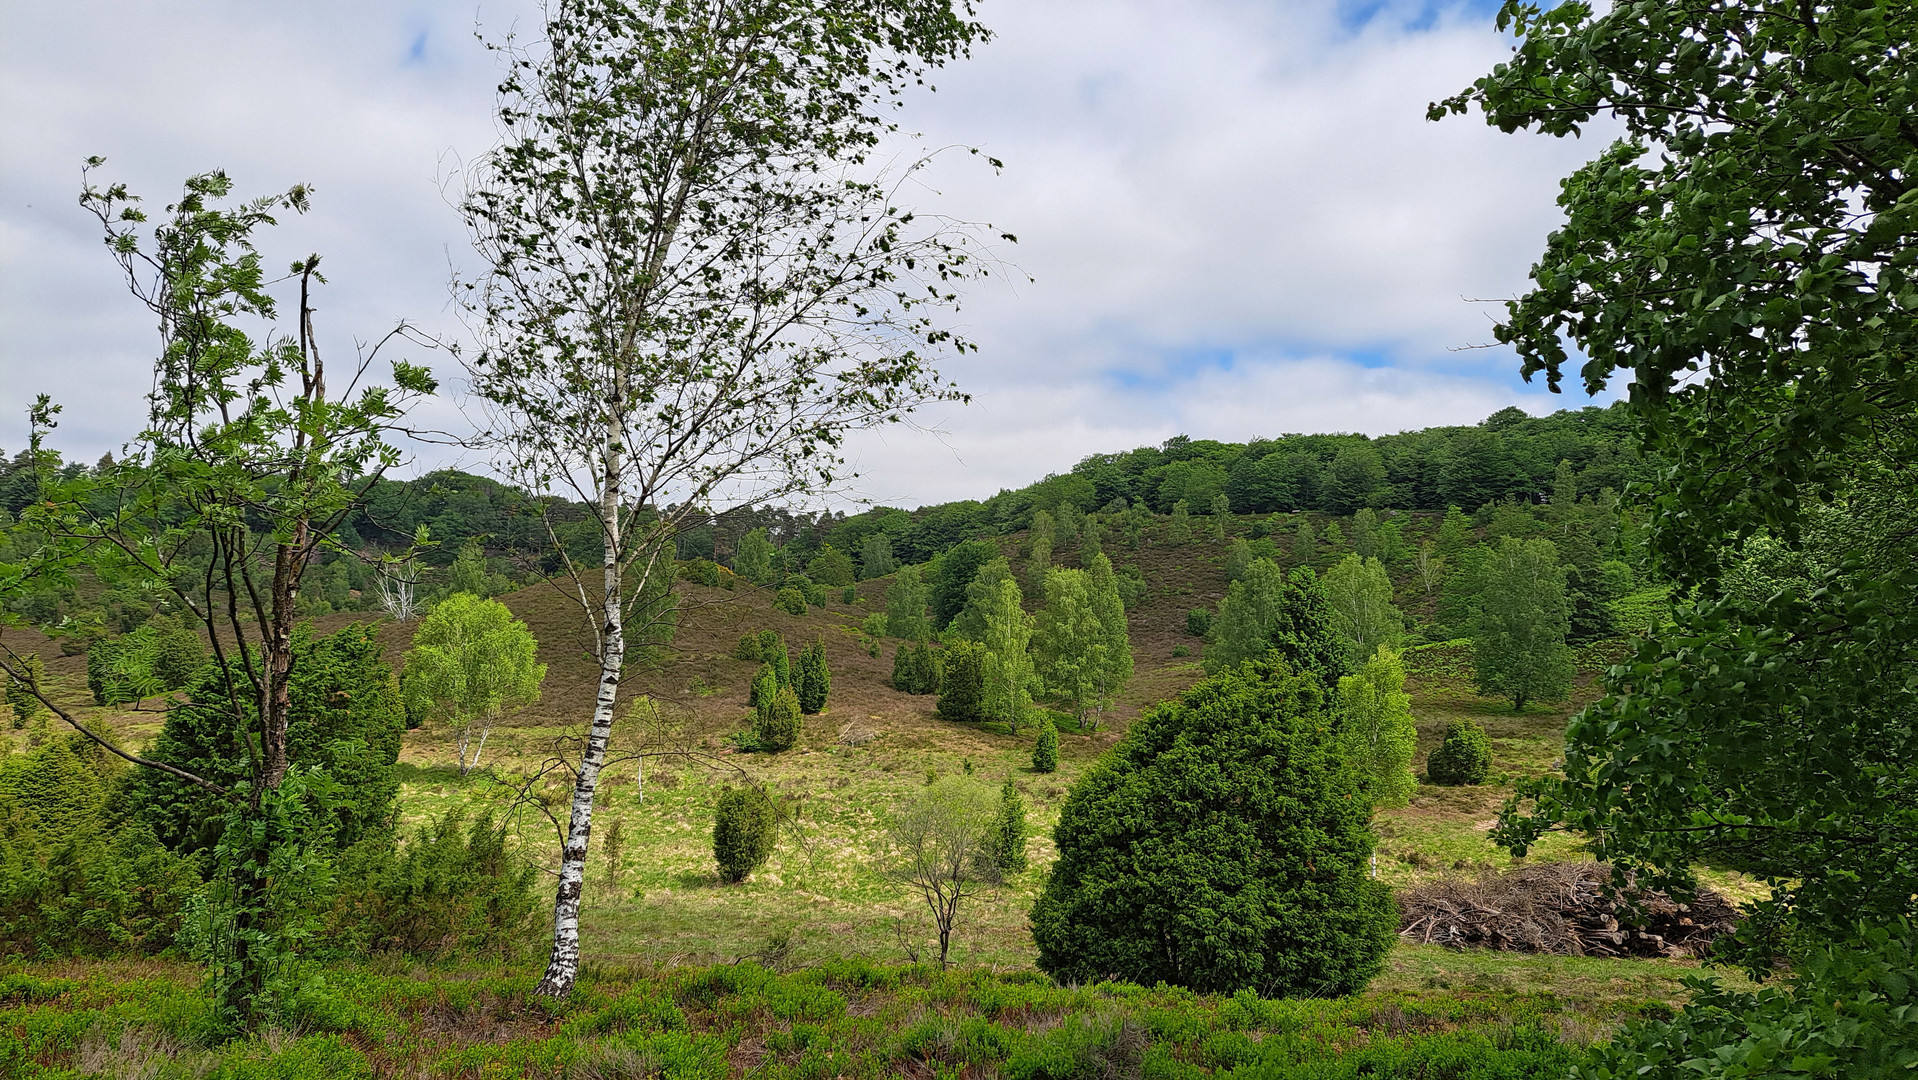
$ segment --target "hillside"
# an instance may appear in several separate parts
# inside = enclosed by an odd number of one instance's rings
[[[862,646],[857,627],[869,612],[883,609],[890,577],[861,582],[851,606],[831,589],[828,604],[798,617],[773,609],[771,590],[743,586],[730,590],[682,582],[681,620],[671,649],[629,677],[625,700],[645,695],[658,703],[672,730],[649,732],[629,722],[615,738],[615,751],[687,751],[648,760],[642,785],[632,760],[611,769],[602,791],[585,917],[594,957],[667,963],[724,961],[778,944],[800,958],[851,954],[898,960],[925,940],[921,905],[880,873],[886,808],[934,774],[972,773],[995,783],[1012,776],[1029,801],[1035,828],[1032,870],[995,890],[963,918],[959,954],[964,962],[1027,967],[1033,954],[1024,919],[1051,856],[1049,830],[1073,781],[1140,713],[1202,678],[1203,643],[1184,629],[1189,609],[1215,606],[1226,592],[1225,545],[1201,538],[1176,547],[1165,543],[1160,523],[1136,547],[1106,545],[1119,568],[1137,568],[1147,586],[1128,618],[1137,673],[1098,732],[1066,734],[1058,774],[1030,771],[1030,731],[1015,736],[937,719],[933,697],[902,694],[889,686],[893,641],[872,657]],[[1460,644],[1433,644],[1408,652],[1409,689],[1420,731],[1419,768],[1452,719],[1483,723],[1494,741],[1494,782],[1468,789],[1421,786],[1411,806],[1378,815],[1380,876],[1396,885],[1510,865],[1485,834],[1514,781],[1552,768],[1569,712],[1594,696],[1593,679],[1619,646],[1603,643],[1582,650],[1579,685],[1571,701],[1512,713],[1508,703],[1478,696],[1471,688],[1469,651]],[[589,717],[596,671],[580,606],[555,587],[540,584],[501,597],[536,635],[549,672],[542,701],[505,721],[487,744],[483,774],[460,780],[449,734],[431,727],[407,732],[401,758],[405,820],[414,823],[458,803],[514,814],[529,856],[546,866],[568,788],[560,771],[532,789],[537,800],[511,807],[512,786],[498,780],[532,775]],[[758,665],[731,656],[741,634],[776,629],[793,649],[815,640],[824,643],[834,680],[827,712],[807,719],[798,749],[781,755],[736,753],[727,737],[747,726],[747,686]],[[747,775],[796,803],[798,813],[768,865],[741,886],[721,886],[713,868],[709,823],[718,789]],[[84,661],[48,650],[50,672],[86,722],[105,720],[135,747],[157,732],[158,711],[108,711],[84,704]],[[1415,621],[1428,620],[1434,600],[1422,592],[1410,567],[1395,570],[1398,599]],[[381,631],[387,655],[397,668],[411,635],[409,626],[388,624]],[[1405,514],[1395,518],[1413,543],[1438,528],[1438,514]],[[1548,842],[1534,858],[1576,858],[1572,841]],[[997,541],[1023,576],[1021,533]],[[366,616],[335,613],[312,620],[322,632]],[[1400,970],[1435,962],[1409,945]],[[619,823],[618,873],[612,873],[607,840]],[[1240,517],[1228,529],[1243,537],[1260,518]],[[1059,565],[1075,564],[1074,548],[1054,555]],[[1715,874],[1713,883],[1742,891],[1740,882]]]

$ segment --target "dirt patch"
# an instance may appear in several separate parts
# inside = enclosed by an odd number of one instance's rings
[[[1399,892],[1402,937],[1410,941],[1456,947],[1585,956],[1703,957],[1718,936],[1735,931],[1738,917],[1732,905],[1717,892],[1704,888],[1690,903],[1679,903],[1660,891],[1635,892],[1622,899],[1605,895],[1610,869],[1596,862],[1535,865],[1504,873],[1486,872],[1473,879],[1444,879]],[[1637,912],[1628,911],[1623,899],[1632,900]]]

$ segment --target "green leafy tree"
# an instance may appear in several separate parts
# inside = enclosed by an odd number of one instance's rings
[[[811,580],[824,586],[841,587],[853,584],[855,577],[853,562],[850,556],[829,544],[807,564],[807,575]]]
[[[1036,618],[1032,644],[1037,674],[1046,690],[1070,703],[1076,719],[1094,707],[1102,681],[1098,670],[1105,665],[1106,637],[1092,603],[1085,571],[1074,569],[1054,568],[1047,574],[1044,604]]]
[[[1454,504],[1447,509],[1435,534],[1436,552],[1441,558],[1454,558],[1474,542],[1470,519]]]
[[[1333,616],[1333,626],[1348,645],[1347,661],[1351,667],[1357,668],[1382,646],[1395,646],[1403,631],[1404,616],[1392,603],[1393,593],[1391,580],[1379,560],[1353,554],[1347,556],[1323,576],[1323,588]]]
[[[741,537],[734,552],[732,567],[737,574],[758,585],[769,585],[774,578],[773,563],[774,547],[765,528],[756,528]]]
[[[984,718],[984,707],[986,648],[979,643],[962,640],[947,645],[943,650],[939,687],[938,714],[943,719],[959,722],[975,722]]]
[[[1082,567],[1086,566],[1090,559],[1102,554],[1104,528],[1098,515],[1088,514],[1083,518],[1079,532],[1080,543],[1079,556]]]
[[[1659,570],[1679,587],[1671,624],[1608,675],[1607,694],[1568,728],[1564,777],[1526,786],[1537,813],[1508,815],[1497,836],[1521,851],[1544,829],[1567,826],[1590,837],[1596,855],[1647,884],[1685,886],[1701,856],[1734,861],[1775,889],[1745,923],[1750,959],[1764,971],[1777,944],[1856,939],[1860,920],[1880,928],[1912,915],[1918,890],[1918,801],[1909,782],[1886,788],[1887,778],[1918,776],[1918,747],[1909,739],[1918,575],[1905,540],[1913,495],[1904,468],[1915,438],[1902,421],[1918,398],[1909,362],[1918,338],[1912,312],[1913,187],[1918,151],[1911,129],[1914,58],[1908,6],[1839,2],[1661,5],[1641,0],[1609,5],[1505,6],[1500,25],[1520,34],[1510,62],[1431,110],[1434,116],[1479,106],[1500,129],[1572,134],[1600,115],[1618,118],[1621,137],[1563,183],[1563,220],[1534,266],[1531,289],[1510,304],[1496,335],[1556,387],[1576,354],[1587,389],[1598,391],[1623,369],[1643,450],[1664,464],[1646,525]],[[1863,524],[1818,560],[1813,588],[1761,600],[1737,593],[1725,573],[1749,538],[1768,537],[1796,556],[1818,551],[1811,524],[1826,505]]]
[[[1185,499],[1179,499],[1173,504],[1166,531],[1167,543],[1178,546],[1190,543],[1192,539],[1192,532],[1189,508]]]
[[[1243,538],[1233,538],[1227,545],[1225,568],[1228,582],[1235,581],[1242,577],[1254,557],[1252,544]],[[1265,548],[1270,545],[1260,545]]]
[[[1210,516],[1209,527],[1211,538],[1215,543],[1224,543],[1230,522],[1230,502],[1228,497],[1222,492],[1213,496],[1210,501]]]
[[[900,567],[894,554],[891,537],[883,532],[875,532],[865,538],[861,544],[858,576],[860,580],[867,580],[892,574]]]
[[[1054,525],[1052,516],[1043,510],[1035,512],[1032,526],[1029,533],[1028,546],[1027,579],[1029,588],[1036,592],[1043,590],[1045,577],[1051,566],[1054,541]]]
[[[1329,521],[1324,531],[1323,538],[1326,545],[1335,553],[1340,553],[1344,551],[1347,545],[1347,540],[1337,521]]]
[[[981,712],[985,719],[1006,723],[1015,735],[1031,709],[1030,688],[1034,678],[1034,668],[1029,649],[1035,620],[1023,610],[1021,596],[1016,582],[1009,577],[999,582],[993,602],[984,610],[983,631],[980,641],[986,651],[982,675],[983,682]]]
[[[768,860],[774,847],[777,827],[777,813],[769,798],[756,788],[726,789],[720,796],[715,815],[712,843],[715,860],[722,880],[728,883],[741,883]]]
[[[1453,785],[1475,785],[1483,783],[1489,775],[1491,757],[1489,737],[1481,725],[1470,721],[1454,721],[1448,725],[1441,745],[1434,750],[1427,763],[1427,776],[1434,784]]]
[[[1338,702],[1350,759],[1358,770],[1374,807],[1391,808],[1406,806],[1417,786],[1412,767],[1417,747],[1417,732],[1409,695],[1404,692],[1405,674],[1399,653],[1382,645],[1355,673],[1340,680]]]
[[[969,587],[982,569],[1001,558],[997,546],[987,541],[980,540],[958,543],[935,560],[930,578],[928,602],[930,606],[932,628],[943,630],[962,612],[969,599]]]
[[[1564,572],[1557,564],[1554,546],[1547,540],[1524,540],[1503,537],[1484,567],[1482,590],[1472,628],[1474,666],[1480,693],[1508,696],[1518,711],[1530,700],[1561,700],[1568,695],[1575,672],[1572,654],[1565,641],[1569,628]]]
[[[1130,680],[1134,672],[1126,607],[1122,594],[1122,583],[1106,556],[1100,554],[1092,557],[1085,570],[1087,594],[1103,640],[1104,648],[1100,661],[1091,668],[1093,679],[1091,703],[1092,726],[1096,728],[1104,710]]]
[[[801,713],[815,715],[825,710],[830,691],[830,674],[823,644],[816,641],[802,650],[793,679],[793,687]]]
[[[992,867],[989,857],[997,823],[994,802],[988,789],[967,777],[940,779],[908,797],[894,813],[888,831],[894,855],[887,875],[920,895],[931,914],[938,938],[941,967],[946,967],[963,902],[977,895],[985,879],[982,872]]]
[[[1365,873],[1373,842],[1361,776],[1347,761],[1319,679],[1291,673],[1283,664],[1264,662],[1214,676],[1144,714],[1110,753],[1082,777],[1067,798],[1054,837],[1059,853],[1030,917],[1040,968],[1062,981],[1120,978],[1148,985],[1162,981],[1204,992],[1251,990],[1263,996],[1348,994],[1358,991],[1380,969],[1396,938],[1398,917],[1388,889]]]
[[[1294,561],[1301,566],[1310,566],[1316,562],[1318,555],[1318,541],[1311,520],[1301,516],[1294,538],[1292,552]]]
[[[1231,585],[1212,624],[1203,664],[1208,674],[1218,674],[1275,650],[1293,667],[1318,675],[1331,689],[1348,671],[1348,646],[1334,628],[1334,616],[1318,578],[1307,566],[1294,571],[1289,579],[1271,560],[1257,559],[1243,578]]]
[[[51,474],[39,454],[57,408],[43,397],[29,409],[31,478],[39,501],[22,506],[18,527],[37,537],[26,576],[3,586],[10,594],[23,580],[70,586],[80,566],[95,582],[164,592],[184,618],[207,630],[225,702],[214,723],[243,766],[216,779],[163,757],[132,755],[81,726],[61,707],[35,696],[101,750],[204,794],[235,828],[211,861],[214,1024],[228,1030],[254,1029],[273,1019],[307,968],[299,952],[307,939],[296,903],[322,876],[307,854],[341,818],[319,807],[326,779],[292,775],[293,652],[304,580],[345,521],[400,456],[384,439],[411,401],[434,390],[427,369],[396,361],[390,386],[366,374],[383,345],[408,338],[403,327],[361,353],[358,377],[328,379],[316,336],[311,293],[320,282],[317,254],[295,262],[286,277],[270,275],[254,240],[282,212],[308,209],[308,188],[234,205],[230,178],[218,172],[189,178],[181,197],[153,221],[123,185],[83,187],[81,204],[100,221],[112,256],[136,298],[155,316],[161,335],[146,425],[121,457],[90,471]],[[281,334],[274,288],[297,295],[297,308]],[[0,668],[16,681],[24,674],[17,656],[0,644]],[[244,327],[266,328],[258,341]]]
[[[996,869],[1003,874],[1017,874],[1026,870],[1029,863],[1027,848],[1030,833],[1025,802],[1014,782],[1008,778],[1002,787],[998,812],[991,835],[991,858]]]
[[[965,605],[951,621],[948,629],[951,635],[975,641],[983,641],[990,613],[998,609],[1001,589],[1004,584],[1017,582],[1005,557],[995,557],[979,567],[966,589]]]
[[[1034,771],[1041,773],[1049,773],[1056,772],[1058,765],[1058,731],[1051,718],[1047,716],[1040,721],[1039,730],[1033,753],[1032,764]]]
[[[498,601],[462,591],[439,603],[417,628],[405,658],[405,674],[401,684],[411,711],[430,716],[447,725],[454,733],[461,777],[476,768],[490,732],[503,715],[537,701],[548,666],[536,660],[537,642],[529,629]]]
[[[931,633],[931,623],[926,613],[927,593],[922,581],[921,570],[916,566],[907,566],[898,570],[887,590],[886,599],[887,633],[893,637],[914,642],[927,640]]]
[[[482,598],[497,596],[511,589],[511,582],[503,575],[494,574],[490,571],[484,550],[477,539],[469,539],[461,547],[448,571],[449,587],[453,593],[466,593]]]
[[[1353,551],[1362,558],[1370,559],[1380,557],[1380,526],[1376,513],[1370,507],[1359,510],[1353,517],[1351,526]]]

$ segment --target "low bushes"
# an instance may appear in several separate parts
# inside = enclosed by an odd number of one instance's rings
[[[732,884],[743,881],[771,855],[776,834],[777,816],[775,807],[763,793],[755,789],[729,789],[721,794],[716,811],[713,835],[713,852],[722,880]]]
[[[1427,776],[1431,783],[1452,786],[1481,784],[1488,778],[1491,761],[1489,737],[1481,726],[1472,721],[1454,721],[1448,725],[1443,743],[1428,757]]]

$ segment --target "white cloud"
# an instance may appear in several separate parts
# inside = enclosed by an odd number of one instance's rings
[[[961,320],[982,351],[948,367],[978,403],[927,414],[939,437],[903,429],[855,441],[867,493],[898,504],[986,494],[1065,468],[1087,453],[1128,448],[1179,433],[1234,439],[1289,430],[1387,430],[1475,420],[1515,400],[1536,412],[1559,401],[1516,386],[1510,353],[1450,351],[1489,338],[1488,309],[1461,299],[1513,294],[1555,220],[1556,182],[1594,147],[1498,134],[1473,117],[1427,124],[1424,104],[1461,88],[1507,53],[1486,15],[1393,2],[1359,28],[1342,24],[1337,0],[1275,4],[1233,0],[996,0],[982,11],[998,37],[940,76],[938,93],[915,99],[903,122],[931,144],[974,144],[1007,162],[1002,176],[961,154],[936,167],[926,208],[992,222],[1022,238],[1006,255],[1037,280],[991,282],[970,298]],[[252,193],[307,180],[317,186],[316,212],[281,229],[271,249],[283,259],[319,249],[332,278],[320,314],[334,354],[402,317],[457,334],[446,308],[447,262],[465,259],[462,228],[434,183],[448,152],[474,157],[491,145],[492,61],[471,38],[475,9],[468,3],[254,5],[237,1],[158,5],[82,1],[12,8],[0,63],[0,353],[0,446],[18,447],[24,403],[42,388],[68,403],[60,441],[77,456],[98,455],[137,425],[153,342],[149,321],[125,296],[75,199],[81,158],[105,153],[109,173],[161,202],[187,173],[220,165]],[[518,3],[484,9],[490,29],[527,17]],[[457,426],[459,412],[446,400],[427,411],[429,424]],[[1229,369],[1191,358],[1229,356]]]

